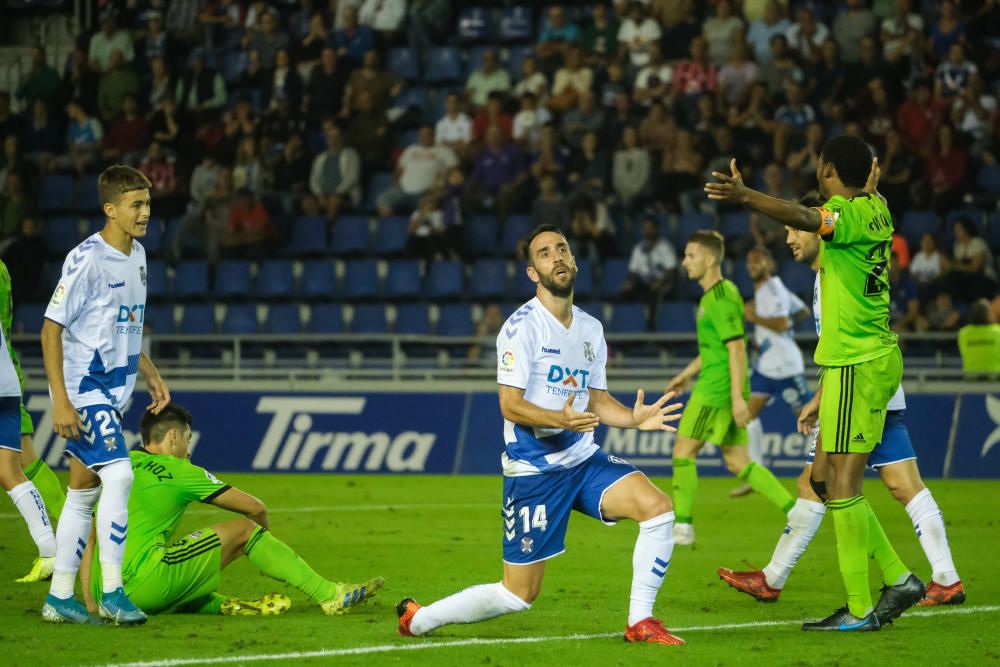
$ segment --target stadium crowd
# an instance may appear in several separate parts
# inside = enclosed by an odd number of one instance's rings
[[[363,230],[404,229],[404,237],[379,256],[471,262],[514,248],[503,241],[539,222],[561,226],[598,277],[611,263],[624,269],[611,297],[645,303],[698,298],[678,271],[684,239],[698,227],[717,227],[727,237],[728,271],[748,295],[752,291],[742,258],[751,246],[766,245],[783,268],[790,263],[781,224],[707,201],[701,185],[734,157],[749,182],[778,197],[795,198],[815,187],[815,169],[824,140],[845,133],[864,137],[880,156],[881,182],[896,224],[892,269],[894,327],[901,331],[955,331],[964,323],[969,302],[998,295],[996,254],[1000,251],[1000,75],[1000,2],[849,0],[838,3],[767,0],[661,0],[531,5],[413,0],[252,1],[220,0],[108,2],[95,30],[80,34],[67,62],[53,64],[41,45],[16,91],[0,93],[0,247],[13,277],[16,302],[45,300],[51,287],[46,262],[60,263],[66,244],[56,249],[53,217],[94,217],[100,212],[59,190],[93,188],[93,175],[114,162],[136,166],[153,181],[153,215],[163,220],[163,240],[150,253],[172,266],[195,257],[207,261],[372,253],[366,239],[348,250],[336,246],[340,231],[361,218]],[[811,292],[811,276],[788,285],[801,294]],[[1000,321],[1000,302],[994,301],[992,321]]]

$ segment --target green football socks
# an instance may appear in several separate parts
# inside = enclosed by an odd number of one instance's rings
[[[768,469],[752,461],[739,473],[738,478],[744,481],[754,490],[780,508],[787,514],[795,504],[795,500],[787,490]]]
[[[874,517],[869,518],[870,509],[863,496],[856,496],[851,498],[828,501],[827,506],[833,518],[835,530],[839,565],[847,594],[847,602],[850,613],[859,618],[863,618],[872,611],[872,602],[868,577],[868,545],[870,524]]]
[[[887,586],[899,585],[905,581],[911,573],[903,563],[889,541],[868,501],[864,499],[863,503],[867,510],[868,518],[868,548],[870,556],[876,561],[882,572],[883,583]]]
[[[58,478],[48,465],[39,458],[23,470],[27,479],[33,483],[43,500],[52,525],[56,525],[65,501],[65,495]]]
[[[257,526],[244,548],[244,552],[252,563],[264,573],[273,578],[287,583],[309,596],[315,603],[319,604],[333,598],[335,593],[336,584],[325,579],[318,574],[286,544],[276,538],[272,534],[261,527]]]
[[[693,523],[693,507],[698,483],[697,468],[695,458],[673,457],[673,499],[675,506],[675,522],[689,524]]]

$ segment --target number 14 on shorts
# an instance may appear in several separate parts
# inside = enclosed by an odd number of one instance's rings
[[[518,524],[520,524],[522,534],[530,533],[533,529],[545,531],[547,527],[546,508],[543,503],[533,507],[528,504],[515,509],[512,499],[508,498],[503,508],[503,512],[505,528],[505,536],[508,541],[512,541],[516,538]]]

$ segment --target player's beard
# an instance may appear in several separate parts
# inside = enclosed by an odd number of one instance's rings
[[[560,279],[555,277],[555,268],[552,273],[547,275],[539,273],[539,283],[554,296],[561,298],[567,298],[571,296],[574,288],[576,273],[576,268],[570,265],[565,265],[568,277],[568,281],[564,278],[565,284],[560,284]]]

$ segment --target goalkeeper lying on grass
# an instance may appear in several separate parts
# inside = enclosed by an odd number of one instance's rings
[[[218,480],[209,472],[189,462],[192,417],[184,408],[171,403],[158,414],[146,411],[139,426],[144,447],[130,452],[135,479],[129,500],[129,521],[123,571],[125,594],[147,614],[178,612],[232,615],[268,615],[284,613],[291,605],[289,597],[275,593],[256,599],[228,598],[218,593],[222,569],[244,554],[266,575],[289,584],[306,594],[328,614],[340,614],[374,595],[385,581],[378,577],[362,584],[336,583],[323,578],[290,548],[269,532],[267,509],[260,500]],[[194,532],[171,543],[172,536],[188,505],[194,502],[207,503],[244,516]],[[101,582],[99,558],[93,537],[84,554],[81,578],[87,605],[92,612],[96,610],[95,597]]]

